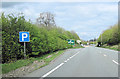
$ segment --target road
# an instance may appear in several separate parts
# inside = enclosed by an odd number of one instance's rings
[[[26,77],[118,77],[118,64],[119,66],[118,59],[118,52],[116,51],[103,48],[99,48],[91,46],[89,47],[77,49],[69,49],[68,51],[64,52],[64,54],[48,65],[33,72],[27,75],[24,76]]]

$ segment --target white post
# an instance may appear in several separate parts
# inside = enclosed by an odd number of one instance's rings
[[[25,41],[24,44],[24,59],[26,59],[26,52],[25,47],[26,49]]]
[[[97,44],[97,36],[96,38],[96,46]]]
[[[101,46],[102,44],[102,33],[101,35]]]

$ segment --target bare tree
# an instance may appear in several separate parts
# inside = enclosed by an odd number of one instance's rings
[[[56,26],[54,18],[54,14],[53,14],[49,12],[42,12],[44,13],[40,13],[40,15],[37,19],[37,24],[40,26],[45,26],[49,28],[53,26]]]
[[[72,30],[71,33],[74,37],[75,39],[79,40],[80,39],[76,32]]]

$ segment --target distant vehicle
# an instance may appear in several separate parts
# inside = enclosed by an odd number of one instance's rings
[[[89,45],[89,43],[86,44]]]
[[[97,47],[100,47],[101,46],[101,42],[98,42]]]

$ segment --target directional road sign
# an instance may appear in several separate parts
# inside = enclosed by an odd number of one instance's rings
[[[75,41],[71,39],[68,39],[68,44],[75,45]]]

